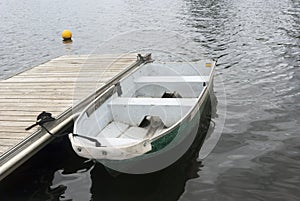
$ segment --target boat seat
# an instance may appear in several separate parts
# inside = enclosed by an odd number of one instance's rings
[[[154,116],[159,116],[163,122],[166,127],[169,127],[181,119],[197,102],[197,98],[138,98],[124,97],[120,97],[112,100],[107,106],[110,107],[114,120],[117,121],[129,124],[134,126],[138,126],[145,116],[149,115]]]
[[[180,83],[184,82],[193,83],[199,83],[208,82],[209,80],[209,76],[140,76],[133,81],[136,83]]]
[[[134,82],[136,84],[137,88],[142,88],[143,86],[152,85],[162,86],[170,91],[176,91],[184,97],[198,97],[200,94],[203,88],[204,83],[209,81],[209,76],[142,76],[135,79]]]

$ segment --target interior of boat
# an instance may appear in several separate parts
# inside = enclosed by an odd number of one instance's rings
[[[101,146],[110,146],[108,145],[120,146],[147,138],[151,139],[157,137],[166,129],[171,127],[182,119],[192,108],[198,101],[203,90],[206,86],[209,79],[211,68],[205,68],[205,61],[193,63],[152,63],[141,66],[130,75],[122,79],[115,85],[110,87],[102,96],[97,98],[77,120],[74,132],[75,133],[97,139],[101,144]],[[86,143],[94,143],[89,140],[84,138],[82,139]]]

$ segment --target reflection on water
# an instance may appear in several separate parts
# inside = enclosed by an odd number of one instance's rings
[[[168,0],[134,1],[130,0],[98,1],[93,0],[88,3],[81,1],[30,1],[4,0],[0,2],[1,21],[0,26],[0,79],[13,74],[20,70],[63,54],[85,54],[99,51],[96,46],[112,37],[117,39],[114,44],[104,43],[105,48],[117,51],[119,46],[131,51],[131,44],[144,44],[137,48],[146,48],[164,50],[180,57],[192,60],[200,59],[200,51],[206,56],[218,59],[214,89],[219,102],[217,108],[216,114],[212,119],[218,127],[222,125],[220,118],[224,99],[220,96],[225,88],[227,104],[226,119],[221,138],[212,153],[202,160],[203,168],[195,161],[172,167],[151,177],[129,177],[125,175],[115,179],[106,174],[102,167],[89,162],[85,163],[64,148],[46,149],[39,159],[43,162],[34,166],[28,163],[24,168],[30,171],[20,171],[5,187],[1,186],[2,193],[6,188],[5,195],[32,200],[49,200],[63,196],[67,199],[79,199],[77,192],[86,192],[81,196],[110,200],[119,196],[112,189],[116,188],[125,199],[131,197],[125,194],[135,188],[150,196],[164,195],[169,190],[167,198],[173,199],[192,200],[299,200],[300,195],[298,189],[300,185],[299,173],[300,167],[299,133],[300,65],[300,0],[250,0]],[[74,35],[72,44],[62,44],[60,34],[66,28],[71,29]],[[146,29],[161,30],[154,36],[147,34]],[[137,185],[142,180],[150,182],[143,185]],[[131,32],[136,34],[125,34],[124,41],[120,34]],[[78,186],[83,177],[86,185]],[[134,194],[138,199],[143,197],[142,193]],[[164,30],[174,33],[169,35]],[[126,186],[127,191],[123,190],[122,186]],[[155,40],[160,42],[156,47]]]

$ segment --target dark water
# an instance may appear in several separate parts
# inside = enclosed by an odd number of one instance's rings
[[[216,114],[211,117],[216,126],[212,130],[212,135],[221,135],[216,146],[209,155],[205,158],[206,142],[198,157],[199,146],[188,155],[168,169],[149,175],[136,176],[122,175],[115,178],[108,175],[102,167],[76,157],[68,145],[64,145],[65,141],[51,145],[39,154],[35,159],[6,180],[0,183],[0,200],[168,200],[300,200],[300,128],[299,124],[300,96],[299,87],[300,81],[300,0],[294,0],[171,0],[161,1],[155,0],[141,1],[126,0],[104,1],[25,1],[5,0],[0,2],[0,74],[2,78],[12,75],[23,69],[65,54],[83,54],[109,52],[131,52],[137,50],[151,51],[158,60],[198,60],[201,55],[218,59],[214,88],[217,99]],[[71,29],[74,35],[72,44],[62,44],[60,34],[63,29]]]

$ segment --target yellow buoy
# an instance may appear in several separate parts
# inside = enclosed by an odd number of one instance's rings
[[[211,67],[212,65],[212,63],[206,63],[205,66],[207,67]]]
[[[72,32],[69,30],[64,30],[62,33],[62,37],[64,41],[69,40],[71,40],[72,36]]]

